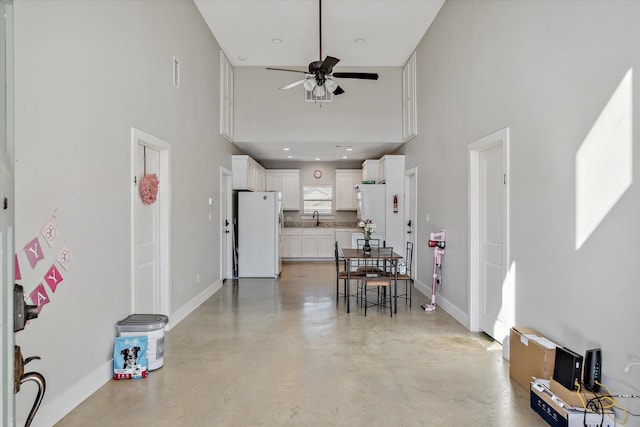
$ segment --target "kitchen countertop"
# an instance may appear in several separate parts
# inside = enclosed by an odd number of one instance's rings
[[[359,227],[354,226],[353,222],[321,221],[319,226],[316,226],[315,221],[300,221],[296,222],[284,222],[284,228],[330,228],[350,230],[359,230]]]

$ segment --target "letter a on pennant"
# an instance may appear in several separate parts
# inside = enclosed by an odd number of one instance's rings
[[[47,292],[42,283],[41,283],[31,292],[30,296],[32,303],[37,304],[37,309],[38,315],[42,309],[42,307],[50,302]]]
[[[26,245],[24,249],[29,261],[32,268],[35,268],[39,260],[44,259],[44,256],[39,241],[37,237],[36,237]]]

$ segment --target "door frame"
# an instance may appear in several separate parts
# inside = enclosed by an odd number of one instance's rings
[[[132,127],[131,132],[131,181],[132,179],[130,206],[130,232],[131,236],[130,247],[131,254],[130,275],[131,286],[130,293],[131,312],[134,313],[135,277],[135,242],[136,238],[135,217],[135,197],[139,197],[137,184],[135,180],[137,169],[138,146],[142,145],[159,151],[160,158],[159,165],[159,174],[162,179],[158,189],[159,215],[159,247],[160,291],[160,314],[171,315],[171,273],[170,268],[171,262],[171,226],[171,144],[148,133]]]
[[[506,278],[510,256],[510,206],[509,189],[510,185],[509,154],[510,133],[508,127],[476,140],[468,145],[468,160],[469,192],[468,196],[469,216],[469,331],[479,332],[479,314],[480,300],[479,287],[480,279],[479,275],[480,267],[479,261],[480,231],[480,166],[479,162],[480,152],[498,146],[502,146],[502,166],[504,178],[503,193],[503,253],[502,257],[503,269],[502,276]]]
[[[405,171],[404,194],[405,194],[404,201],[404,212],[409,213],[409,217],[415,219],[412,223],[411,229],[413,236],[413,243],[414,241],[413,249],[411,271],[415,275],[417,271],[415,268],[416,264],[418,249],[417,241],[418,229],[418,223],[417,210],[418,200],[417,196],[418,178],[418,167],[414,167]],[[407,228],[406,218],[405,218],[403,227],[404,231],[404,246],[406,249],[406,244],[408,240],[407,235]],[[413,191],[407,192],[407,182],[410,182],[412,179],[414,183],[414,186],[409,188]],[[411,204],[412,199],[414,208],[412,213],[410,212]]]
[[[233,278],[233,254],[232,237],[224,238],[225,230],[229,229],[229,235],[233,233],[233,218],[232,177],[232,171],[220,166],[220,257],[220,280],[230,279]],[[227,227],[224,222],[228,218],[230,223]],[[226,212],[223,211],[226,203]],[[226,253],[226,259],[224,255]]]

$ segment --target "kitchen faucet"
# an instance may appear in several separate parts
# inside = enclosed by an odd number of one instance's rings
[[[312,218],[316,218],[316,226],[318,226],[320,225],[319,218],[319,213],[317,210],[313,212],[313,214]]]

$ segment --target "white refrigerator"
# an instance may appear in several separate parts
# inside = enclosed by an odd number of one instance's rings
[[[372,237],[380,240],[380,246],[385,240],[386,211],[385,206],[386,188],[384,184],[360,184],[354,187],[357,194],[357,216],[358,220],[363,220],[370,219],[376,226],[376,230]],[[356,247],[356,240],[365,238],[362,233],[353,233],[352,240],[353,247]]]
[[[282,220],[281,201],[281,192],[238,192],[238,201],[237,223],[238,231],[238,277],[257,277],[274,278],[279,276],[281,269],[280,247]]]

